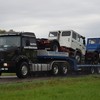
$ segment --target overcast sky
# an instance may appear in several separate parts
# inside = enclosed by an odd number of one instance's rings
[[[58,30],[74,30],[78,33],[84,36],[89,37],[100,37],[100,0],[0,0],[0,29],[3,29],[8,30],[12,29],[16,31],[26,31],[33,32],[35,33],[37,37],[47,37],[49,32],[49,31]]]

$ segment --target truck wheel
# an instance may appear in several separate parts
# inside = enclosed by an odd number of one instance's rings
[[[52,42],[51,45],[51,49],[50,47],[51,51],[55,51],[58,52],[59,50],[59,44],[56,42]]]
[[[65,63],[62,63],[61,65],[61,69],[60,72],[61,70],[61,75],[67,75],[68,71],[69,65],[66,61]]]
[[[57,76],[59,72],[59,64],[57,63],[53,63],[52,68],[52,74],[55,76]]]
[[[26,62],[22,62],[24,63],[21,63],[17,69],[17,70],[16,74],[18,78],[26,78],[28,76],[29,72],[29,67],[27,63]]]

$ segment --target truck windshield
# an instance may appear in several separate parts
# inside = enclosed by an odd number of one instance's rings
[[[49,35],[49,37],[57,37],[58,33],[59,32],[50,32]]]
[[[89,41],[89,44],[96,44],[96,39],[89,39],[88,43]]]
[[[1,36],[0,39],[0,46],[8,47],[9,46],[15,46],[19,47],[20,45],[20,37],[18,36]]]

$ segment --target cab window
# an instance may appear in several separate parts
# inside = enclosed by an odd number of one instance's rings
[[[49,37],[56,37],[58,34],[58,32],[50,32],[49,35]]]
[[[22,46],[32,46],[36,45],[36,39],[33,37],[23,37],[22,40]]]
[[[76,40],[77,38],[77,36],[75,32],[74,33],[73,31],[72,38]]]
[[[62,34],[62,36],[70,36],[71,34],[71,32],[69,31],[63,31]]]

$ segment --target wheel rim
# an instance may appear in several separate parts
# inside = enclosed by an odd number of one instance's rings
[[[66,66],[64,66],[63,69],[63,74],[66,74],[68,70]]]
[[[54,45],[53,48],[54,51],[58,52],[58,46],[56,45]]]
[[[80,62],[80,56],[79,55],[75,55],[77,56],[75,57],[78,63]]]
[[[100,68],[99,67],[97,68],[98,74],[100,74]]]
[[[23,76],[24,74],[24,76],[27,75],[28,71],[27,66],[25,65],[23,65],[21,71]]]
[[[91,68],[91,73],[94,74],[95,70],[94,72],[94,68]]]
[[[55,66],[53,69],[54,75],[57,75],[58,73],[58,66]]]

